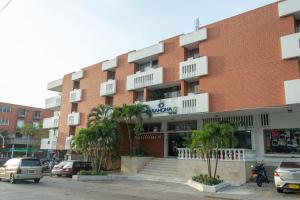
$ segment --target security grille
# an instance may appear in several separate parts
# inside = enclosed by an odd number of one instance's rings
[[[269,126],[270,125],[269,118],[269,114],[261,114],[261,125],[262,127]]]

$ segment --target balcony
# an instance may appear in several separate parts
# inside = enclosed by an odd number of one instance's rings
[[[300,92],[299,87],[300,89],[300,79],[294,79],[296,80],[292,80],[286,81],[284,82],[285,94],[286,105],[287,104],[295,104],[300,103]]]
[[[75,126],[80,124],[80,113],[78,112],[73,112],[69,114],[68,117],[68,125],[71,126]]]
[[[50,138],[44,138],[42,139],[41,140],[41,144],[40,149],[45,150],[55,150],[56,148],[57,141]]]
[[[101,83],[100,94],[100,96],[108,96],[112,95],[116,93],[116,80],[113,80],[111,79],[105,82]]]
[[[30,145],[35,145],[39,143],[39,140],[34,138],[31,138],[27,139],[27,137],[21,138],[23,137],[18,138],[19,137],[15,138],[9,138],[7,142],[9,144],[18,144],[18,145],[22,144],[26,144],[28,143]]]
[[[60,108],[61,102],[61,95],[59,95],[54,97],[48,98],[46,99],[45,106],[46,109],[57,110],[61,109]]]
[[[73,81],[77,81],[83,78],[84,76],[84,71],[82,70],[75,72],[72,73],[72,79]]]
[[[151,69],[144,72],[138,72],[135,74],[127,76],[127,90],[133,90],[142,88],[150,86],[158,85],[159,84],[163,84],[163,69],[162,67],[158,67],[160,68]]]
[[[117,62],[117,58],[115,58],[110,60],[109,60],[102,63],[102,71],[113,70],[116,68],[118,63]]]
[[[63,79],[58,79],[54,81],[53,81],[49,83],[48,82],[47,89],[53,91],[60,92],[62,91]]]
[[[157,58],[159,54],[164,52],[164,43],[159,43],[152,46],[136,51],[132,52],[128,54],[128,61],[129,63],[134,62],[138,63],[145,62],[151,60],[157,59]]]
[[[72,135],[68,137],[67,136],[65,143],[65,150],[71,150],[72,148],[72,142],[74,137]]]
[[[75,89],[71,91],[69,97],[69,102],[74,103],[74,102],[78,102],[82,100],[82,89]]]
[[[44,117],[43,124],[43,128],[45,129],[58,128],[59,122],[59,116],[53,116],[55,117],[45,118]]]
[[[193,59],[188,60],[180,63],[180,79],[190,79],[205,75],[209,74],[208,73],[208,60],[207,56],[203,56],[205,57],[201,57]]]
[[[300,19],[300,7],[299,0],[288,0],[278,3],[279,16],[281,17],[284,17],[289,15],[293,15],[297,18],[295,19]]]
[[[209,95],[208,93],[204,93],[202,94],[198,94],[180,97],[171,98],[159,100],[144,102],[144,104],[148,105],[150,108],[154,117],[157,116],[167,116],[172,115],[189,114],[198,113],[209,112]]]
[[[281,37],[281,43],[282,59],[286,59],[297,58],[297,57],[300,58],[300,33],[295,33],[285,36]]]
[[[180,36],[180,46],[190,48],[195,48],[199,42],[200,42],[207,39],[207,28],[203,28],[201,29],[196,31]]]

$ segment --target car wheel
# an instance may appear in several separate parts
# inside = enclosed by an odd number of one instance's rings
[[[284,192],[283,189],[279,188],[276,188],[277,192],[279,193],[283,193]]]
[[[10,183],[13,184],[15,183],[15,178],[13,174],[11,174],[10,177]]]
[[[40,181],[39,177],[38,179],[34,179],[35,184],[36,183],[39,183]]]

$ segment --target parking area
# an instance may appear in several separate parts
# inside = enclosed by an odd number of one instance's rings
[[[201,200],[222,199],[286,199],[300,199],[300,194],[278,194],[271,185],[267,185],[261,188],[257,188],[254,184],[248,184],[241,187],[231,187],[214,194],[200,192],[188,186],[181,184],[156,182],[140,181],[115,181],[93,182],[79,182],[71,180],[70,178],[44,177],[39,185],[29,181],[25,182],[21,182],[12,185],[6,182],[0,182],[0,199],[19,200],[27,199],[38,200],[40,199],[45,200],[79,200],[83,199],[96,200],[107,200],[120,199],[124,200],[139,199],[143,200],[158,199],[175,200],[180,199],[193,200],[197,199]]]

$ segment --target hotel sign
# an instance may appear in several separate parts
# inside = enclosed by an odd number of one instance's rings
[[[174,107],[166,106],[164,102],[160,102],[157,107],[153,108],[151,108],[151,112],[154,114],[161,114],[165,113],[172,114],[177,114],[177,107]]]

